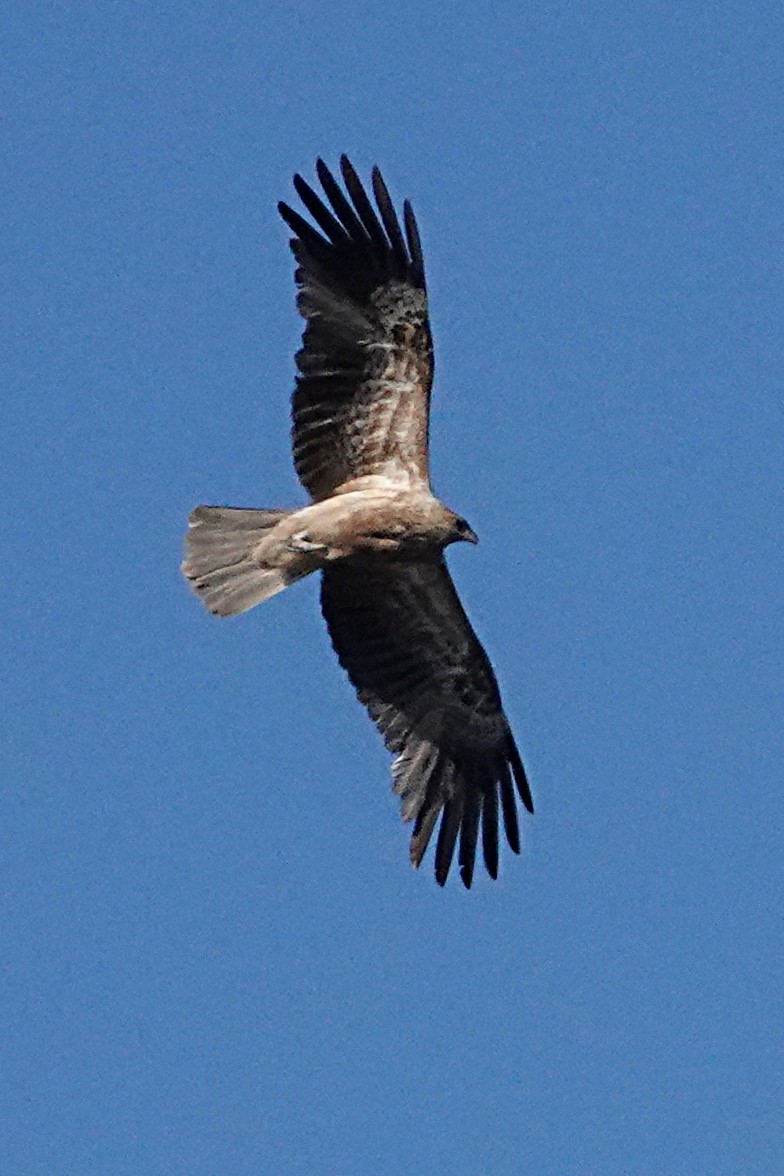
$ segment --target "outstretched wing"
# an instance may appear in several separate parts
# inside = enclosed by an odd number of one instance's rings
[[[317,161],[317,174],[331,209],[299,175],[293,177],[296,191],[320,232],[284,202],[278,209],[295,236],[290,245],[297,262],[298,309],[306,321],[302,349],[297,353],[298,379],[292,402],[294,464],[301,482],[316,500],[328,496],[349,479],[378,473],[398,480],[427,479],[428,413],[433,364],[421,243],[410,203],[404,202],[402,229],[378,167],[371,172],[375,209],[346,156],[340,159],[345,192],[322,161]]]
[[[421,862],[439,815],[443,810],[435,854],[435,876],[444,885],[459,836],[459,873],[466,888],[471,886],[480,824],[484,862],[493,879],[498,873],[499,798],[507,840],[515,854],[521,849],[513,779],[524,806],[533,813],[532,799],[524,768],[503,710],[493,669],[465,614],[441,554],[413,562],[363,558],[326,567],[322,583],[322,609],[337,656],[383,736],[388,749],[397,755],[393,765],[394,790],[400,795],[403,819],[415,821],[409,853],[415,866]]]

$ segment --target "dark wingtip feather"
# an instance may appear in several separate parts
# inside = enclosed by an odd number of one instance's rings
[[[467,780],[466,785],[459,846],[459,864],[461,879],[466,889],[470,889],[473,877],[480,816],[483,785],[477,774],[473,773],[474,778]]]
[[[513,737],[510,733],[507,737],[507,755],[511,765],[520,799],[529,813],[534,814],[534,806],[530,787],[524,767]]]
[[[450,870],[463,812],[463,796],[459,793],[447,800],[442,816],[436,848],[435,861],[435,875],[437,883],[441,886],[445,884]]]
[[[331,205],[335,214],[353,243],[365,251],[370,247],[370,240],[365,229],[335,177],[323,160],[319,158],[316,164],[316,170],[318,178]]]
[[[410,263],[399,221],[391,198],[379,168],[375,165],[372,170],[371,177],[373,191],[383,224],[387,234],[398,269],[398,276],[403,276]]]
[[[424,289],[426,285],[425,277],[423,252],[417,222],[410,202],[406,199],[403,206],[404,222],[409,254],[412,262],[414,280]]]
[[[519,854],[520,848],[519,827],[513,785],[508,763],[503,759],[499,773],[499,786],[502,808],[504,826],[508,843],[514,853]]]
[[[428,809],[423,807],[417,818],[410,842],[410,860],[415,868],[419,868],[431,838],[440,810],[440,806],[436,805]]]
[[[329,242],[324,239],[306,219],[280,199],[277,203],[277,209],[288,226],[308,248],[323,249],[329,249]]]
[[[298,196],[319,227],[334,245],[345,245],[349,239],[348,234],[343,226],[327,208],[321,199],[311,187],[298,173],[294,175],[293,184]]]
[[[498,826],[498,789],[497,782],[493,781],[492,785],[484,794],[482,805],[482,844],[484,861],[488,873],[493,880],[497,880],[499,861]]]
[[[435,825],[442,808],[442,803],[440,783],[444,768],[437,755],[435,759],[429,766],[424,798],[416,818],[410,842],[410,858],[415,867],[419,867],[430,842]]]
[[[389,251],[390,247],[377,214],[356,171],[346,155],[342,155],[340,160],[343,179],[348,193],[361,222],[369,236],[379,250],[383,253]]]

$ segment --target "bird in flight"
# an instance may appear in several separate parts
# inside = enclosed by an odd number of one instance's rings
[[[321,571],[321,607],[336,654],[394,758],[391,771],[405,821],[413,822],[409,857],[419,867],[440,816],[435,853],[435,878],[445,884],[457,845],[461,882],[471,887],[479,836],[487,872],[496,879],[499,859],[499,810],[509,847],[519,854],[520,840],[515,789],[528,812],[534,809],[525,770],[504,711],[492,666],[465,613],[445,563],[444,550],[451,542],[478,542],[468,522],[433,496],[428,474],[428,434],[433,355],[421,242],[412,207],[405,201],[401,225],[378,167],[371,172],[373,203],[346,156],[340,162],[342,185],[320,159],[315,167],[323,196],[296,174],[293,187],[314,224],[283,202],[277,206],[292,235],[298,309],[305,322],[292,407],[293,460],[299,478],[312,501],[294,510],[198,506],[190,516],[183,573],[208,610],[222,617],[240,614],[315,571]]]

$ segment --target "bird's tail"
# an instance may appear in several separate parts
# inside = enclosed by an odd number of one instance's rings
[[[314,569],[314,565],[275,540],[273,533],[279,523],[294,512],[288,511],[199,506],[191,513],[185,544],[186,556],[182,566],[183,574],[210,612],[222,616],[237,615],[264,601]]]

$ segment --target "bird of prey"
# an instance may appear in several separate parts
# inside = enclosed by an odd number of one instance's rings
[[[504,711],[493,669],[466,616],[445,563],[444,550],[451,542],[478,542],[468,522],[433,496],[428,475],[428,432],[433,356],[420,234],[410,203],[403,203],[402,227],[379,169],[372,169],[372,202],[348,158],[341,157],[342,184],[320,159],[315,167],[323,196],[296,174],[293,186],[312,222],[283,202],[277,208],[293,235],[290,245],[296,262],[297,307],[305,322],[292,407],[293,462],[311,504],[294,510],[198,506],[190,516],[183,573],[208,610],[223,617],[242,613],[316,570],[321,572],[321,607],[337,657],[395,758],[391,769],[404,820],[413,822],[409,857],[419,867],[440,815],[434,877],[443,887],[457,846],[461,882],[471,887],[479,837],[488,874],[498,877],[499,808],[508,845],[519,854],[520,841],[515,789],[528,812],[534,810],[526,774]]]

